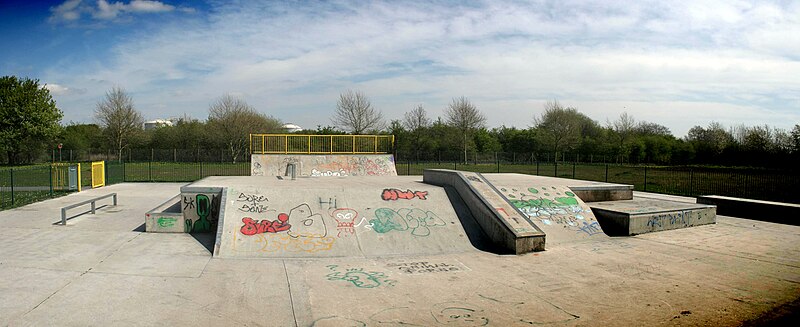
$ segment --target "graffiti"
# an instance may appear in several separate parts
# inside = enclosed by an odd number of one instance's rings
[[[368,272],[364,271],[364,268],[348,268],[343,271],[340,271],[337,265],[328,265],[327,267],[333,272],[326,275],[327,280],[332,281],[336,281],[338,280],[350,282],[356,287],[361,288],[374,288],[385,285],[386,286],[394,286],[397,281],[388,278],[388,276],[381,272]]]
[[[591,236],[593,235],[602,233],[602,231],[599,227],[599,226],[598,222],[587,223],[586,221],[583,221],[583,226],[578,229],[577,233],[581,233],[582,232],[587,234],[587,236]]]
[[[185,211],[188,209],[194,209],[195,205],[195,201],[193,198],[189,197],[183,197],[183,201],[184,205],[183,210]]]
[[[249,217],[242,218],[242,221],[245,225],[241,227],[240,232],[243,234],[248,236],[262,233],[276,233],[286,231],[291,228],[291,224],[287,223],[289,218],[287,214],[282,213],[278,215],[278,219],[273,221],[265,220],[258,222]]]
[[[465,303],[455,302],[446,302],[434,305],[431,311],[431,313],[437,323],[452,326],[485,326],[489,324],[489,319],[484,315],[483,311],[476,306]]]
[[[275,253],[283,252],[296,253],[313,253],[331,250],[335,242],[335,238],[331,237],[306,237],[294,238],[284,233],[266,233],[243,237],[236,235],[239,233],[234,233],[233,251],[249,252],[253,251]],[[252,244],[252,246],[246,246],[247,243]]]
[[[419,262],[413,262],[391,263],[387,264],[386,267],[392,269],[396,269],[402,273],[409,274],[439,273],[444,272],[455,272],[468,270],[462,263],[452,264],[443,262],[437,263],[431,263],[424,261]]]
[[[408,190],[404,191],[394,188],[389,189],[384,189],[381,196],[383,200],[388,201],[395,201],[399,199],[403,199],[410,200],[416,198],[423,200],[427,200],[428,191],[414,191]]]
[[[582,207],[574,192],[564,191],[555,187],[531,187],[524,191],[511,188],[500,188],[501,191],[506,193],[508,200],[512,205],[529,218],[536,219],[545,225],[557,225],[584,235],[589,236],[603,233],[600,226],[589,214],[592,210]]]
[[[343,169],[339,169],[338,171],[334,170],[334,171],[329,170],[325,171],[321,171],[316,169],[312,169],[311,174],[312,177],[319,177],[340,176],[348,176],[347,172]]]
[[[252,172],[251,171],[252,176],[263,176],[264,174],[263,169],[262,171],[262,166],[259,162],[255,161],[253,161],[253,165]]]
[[[358,213],[355,210],[347,208],[342,208],[334,211],[331,215],[337,223],[337,231],[338,229],[337,237],[347,236],[355,234],[355,230],[354,221],[358,217]]]
[[[190,218],[185,218],[184,227],[185,232],[207,232],[211,231],[214,224],[211,220],[212,212],[216,211],[217,206],[215,204],[218,200],[216,196],[212,195],[213,200],[209,198],[207,194],[197,194],[195,197],[196,209],[196,213],[199,219],[195,221]],[[186,197],[184,197],[184,202],[186,202]]]
[[[308,204],[305,203],[291,209],[288,215],[290,221],[295,222],[294,227],[288,230],[288,235],[294,238],[302,237],[307,238],[323,238],[327,236],[327,228],[325,222],[320,214],[314,214],[311,210]]]
[[[430,227],[445,226],[445,222],[431,211],[426,211],[416,208],[406,208],[395,210],[387,208],[379,208],[374,211],[376,218],[370,220],[371,227],[378,233],[387,233],[393,231],[410,231],[412,235],[424,237],[430,235]]]
[[[157,224],[161,227],[174,227],[177,220],[177,218],[165,217],[159,217],[157,220]]]
[[[279,213],[276,220],[266,220],[257,221],[249,217],[242,218],[243,225],[240,229],[241,234],[249,236],[266,233],[275,233],[286,232],[291,238],[306,237],[314,237],[321,238],[327,236],[327,230],[321,215],[313,213],[308,205],[305,203],[291,209],[288,213]]]
[[[240,206],[242,207],[236,208],[240,211],[251,213],[264,213],[268,211],[268,206],[262,203],[270,201],[267,197],[262,195],[252,194],[240,193],[236,200],[238,202],[246,202]]]
[[[338,208],[337,203],[337,199],[334,197],[329,197],[326,202],[326,200],[320,197],[318,197],[318,201],[320,208],[326,209],[324,208],[326,207],[322,205],[327,205],[328,210],[332,209],[336,209]]]
[[[506,208],[495,208],[498,212],[502,212],[505,216],[513,219],[515,223],[520,224],[520,223],[519,219],[515,216],[510,215],[505,209]]]
[[[647,227],[654,229],[659,228],[670,227],[676,225],[687,227],[691,225],[691,219],[692,211],[679,211],[672,213],[664,213],[652,216],[648,219]]]
[[[365,229],[372,229],[373,225],[372,224],[367,222],[367,219],[362,217],[360,222],[354,225],[354,227],[359,227],[363,224]]]

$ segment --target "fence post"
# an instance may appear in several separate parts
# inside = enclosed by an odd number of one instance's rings
[[[644,190],[646,193],[647,189],[647,167],[645,164],[644,169]]]
[[[576,163],[576,161],[573,161],[572,177],[574,179],[575,179]]]
[[[407,161],[407,174],[405,175],[409,176],[410,174],[410,167],[411,163],[410,159],[408,160]]]
[[[499,159],[497,153],[498,152],[493,153],[495,154],[495,158],[497,167],[497,173],[500,173],[500,164]]]
[[[11,203],[13,207],[15,203],[15,196],[14,183],[14,179],[13,168],[10,168],[11,195]]]
[[[536,175],[538,176],[540,174],[539,167],[539,161],[537,156],[536,161]]]
[[[557,156],[554,156],[554,177],[558,177],[557,170]]]
[[[605,167],[605,181],[607,184],[608,180],[608,176],[609,166],[608,162],[606,162]]]
[[[693,168],[690,168],[690,179],[689,183],[690,185],[690,189],[689,196],[693,196],[694,195],[693,186]]]
[[[52,198],[53,194],[53,178],[52,163],[49,167],[49,189],[49,194]]]

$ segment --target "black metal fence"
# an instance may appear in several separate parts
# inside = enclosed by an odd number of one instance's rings
[[[445,156],[438,160],[424,161],[410,160],[400,155],[396,157],[396,167],[399,175],[421,175],[424,169],[440,168],[491,173],[516,173],[607,182],[634,185],[634,190],[678,195],[693,196],[713,194],[783,202],[800,203],[800,173],[794,170],[719,167],[635,165],[614,163],[592,156],[574,156],[571,161],[563,161],[564,155],[553,161],[553,156],[532,154],[506,153],[468,153],[466,164],[461,153]],[[250,159],[235,162],[229,152],[222,150],[191,151],[146,149],[128,152],[130,160],[111,160],[106,162],[106,184],[126,182],[191,182],[207,176],[250,176]],[[0,207],[6,209],[61,195],[66,192],[54,190],[51,181],[52,172],[50,164],[26,167],[0,169]],[[82,186],[90,187],[90,164],[82,164]]]

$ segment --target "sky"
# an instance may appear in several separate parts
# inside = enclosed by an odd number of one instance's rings
[[[788,130],[800,122],[800,1],[447,1],[146,1],[80,0],[52,1],[0,0],[0,74],[34,78],[47,86],[64,115],[63,123],[94,123],[94,107],[112,87],[121,87],[132,96],[136,107],[147,120],[185,116],[206,120],[209,105],[225,93],[241,97],[258,111],[309,129],[333,124],[330,119],[340,93],[348,89],[364,92],[387,119],[398,119],[419,104],[436,120],[454,97],[466,96],[487,118],[487,127],[531,127],[547,101],[555,100],[576,109],[604,125],[626,112],[637,120],[662,124],[680,138],[693,126],[719,122],[726,126],[764,124]]]

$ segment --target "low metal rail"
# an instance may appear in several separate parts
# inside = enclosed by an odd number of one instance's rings
[[[96,202],[109,197],[113,197],[113,205],[116,206],[117,204],[117,193],[111,193],[101,196],[87,200],[61,208],[61,221],[62,225],[66,225],[66,214],[67,210],[91,203],[91,213],[95,215],[96,207]]]

